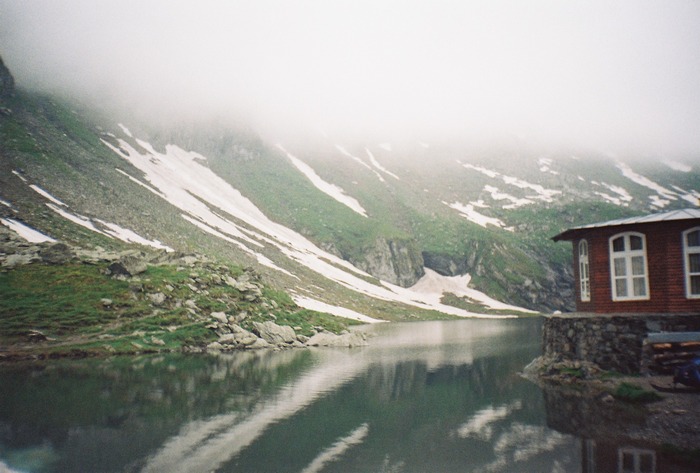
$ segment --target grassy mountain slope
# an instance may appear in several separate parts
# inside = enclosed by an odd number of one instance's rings
[[[692,195],[700,188],[700,174],[696,168],[672,166],[654,160],[634,161],[625,169],[616,159],[601,153],[544,151],[516,142],[481,148],[458,145],[395,143],[391,147],[370,143],[341,143],[318,137],[303,143],[282,144],[327,182],[343,189],[367,210],[366,218],[318,190],[290,161],[276,145],[247,132],[214,123],[161,127],[105,116],[89,106],[81,108],[52,97],[19,90],[2,103],[7,110],[0,117],[0,198],[12,206],[0,206],[1,215],[17,218],[55,238],[81,246],[123,247],[123,243],[75,224],[48,208],[47,200],[29,186],[35,184],[63,202],[77,215],[111,222],[181,251],[195,251],[247,266],[255,266],[278,288],[296,291],[301,287],[331,302],[382,318],[401,319],[417,310],[366,297],[330,281],[296,262],[282,257],[274,245],[264,244],[259,252],[296,277],[257,264],[255,257],[220,238],[212,237],[182,218],[182,211],[127,177],[143,180],[143,173],[104,144],[123,140],[139,150],[138,137],[162,151],[171,143],[206,156],[206,166],[253,202],[268,218],[297,232],[341,259],[377,270],[370,262],[387,257],[384,242],[397,260],[407,253],[443,275],[472,274],[472,286],[504,302],[541,310],[572,308],[570,247],[549,241],[551,236],[571,226],[659,210],[691,206]],[[470,206],[477,216],[495,219],[498,225],[480,225],[477,217],[467,217],[454,207]],[[653,183],[652,187],[626,172],[630,168]],[[124,120],[134,137],[117,125]],[[227,214],[243,228],[255,229]],[[354,156],[356,160],[341,152],[337,144]],[[370,275],[366,279],[374,285],[379,282]]]

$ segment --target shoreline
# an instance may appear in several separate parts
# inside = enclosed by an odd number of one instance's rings
[[[542,387],[548,411],[548,422],[555,429],[585,438],[603,441],[625,442],[656,447],[659,451],[676,450],[689,455],[696,462],[700,461],[700,390],[677,389],[659,391],[656,387],[671,388],[673,376],[667,375],[643,376],[620,375],[602,370],[592,363],[580,362],[554,362],[550,359],[539,357],[529,364],[521,375]],[[631,390],[640,394],[640,398],[625,397],[624,393]]]

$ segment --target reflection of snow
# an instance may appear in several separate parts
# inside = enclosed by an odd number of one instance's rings
[[[513,412],[521,408],[521,402],[517,401],[510,405],[506,405],[496,408],[490,406],[480,410],[466,423],[461,426],[457,429],[457,435],[462,438],[474,436],[483,440],[490,440],[493,434],[493,428],[491,424],[506,418]]]
[[[362,443],[369,432],[369,427],[366,422],[345,437],[339,439],[330,447],[319,454],[301,473],[316,473],[322,471],[325,465],[334,460],[342,455],[351,447]]]
[[[290,384],[285,386],[269,399],[259,402],[250,414],[235,413],[218,415],[206,420],[192,421],[186,424],[148,460],[141,472],[198,472],[215,471],[250,445],[272,424],[288,418],[327,393],[332,392],[365,370],[366,364],[347,353],[342,351],[333,351],[330,355],[332,360],[301,376]],[[355,437],[367,435],[360,430]]]
[[[0,218],[1,223],[15,232],[21,237],[31,243],[52,242],[57,241],[52,238],[22,223],[10,218]]]
[[[558,446],[568,441],[568,439],[566,435],[548,429],[542,426],[537,426],[515,423],[508,432],[503,433],[494,446],[494,450],[499,453],[513,450],[513,457],[516,462],[525,461],[540,453],[553,450]]]
[[[366,211],[356,199],[347,195],[343,189],[335,185],[325,181],[308,165],[287,151],[282,145],[278,144],[278,148],[284,152],[296,168],[310,180],[315,187],[342,204],[361,215],[367,217]]]

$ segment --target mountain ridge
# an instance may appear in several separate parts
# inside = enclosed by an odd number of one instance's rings
[[[573,308],[570,250],[548,239],[569,226],[664,209],[679,208],[700,197],[700,178],[697,168],[682,162],[627,162],[600,153],[586,156],[516,149],[482,150],[421,142],[349,144],[321,138],[314,143],[269,143],[249,131],[241,132],[226,127],[190,125],[178,128],[132,124],[101,115],[94,105],[82,110],[60,99],[21,90],[2,101],[11,112],[2,116],[2,213],[58,238],[85,244],[111,244],[104,239],[129,229],[145,241],[185,251],[196,250],[232,261],[259,266],[272,281],[291,293],[380,318],[403,319],[414,310],[455,314],[489,312],[479,300],[462,296],[461,305],[473,310],[410,302],[422,298],[409,290],[429,269],[447,278],[471,275],[469,286],[505,303],[539,311],[568,310]],[[184,165],[168,179],[154,173],[179,159]],[[343,202],[339,195],[349,196],[365,210],[365,215]],[[177,178],[182,182],[170,191],[181,197],[162,197]],[[305,173],[290,155],[308,167]],[[47,194],[68,205],[52,203]],[[97,234],[86,222],[104,232]]]

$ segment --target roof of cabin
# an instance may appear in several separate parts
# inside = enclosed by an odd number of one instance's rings
[[[612,220],[604,222],[590,224],[571,228],[551,238],[555,241],[566,240],[572,240],[575,235],[581,231],[605,227],[652,223],[667,221],[696,219],[700,219],[700,209],[683,209],[659,213],[627,218]]]

